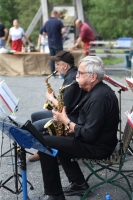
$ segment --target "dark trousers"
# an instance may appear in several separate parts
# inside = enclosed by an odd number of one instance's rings
[[[51,56],[55,56],[59,51],[63,50],[63,46],[61,45],[49,45],[50,55]],[[50,61],[50,68],[52,74],[55,70],[55,62],[51,60]]]
[[[50,120],[53,118],[53,115],[51,110],[45,110],[41,111],[35,112],[31,114],[31,120],[33,124],[40,133],[43,133],[45,129],[44,130],[44,125]]]
[[[72,162],[71,163],[71,158],[89,157],[94,149],[89,148],[89,144],[87,149],[85,148],[84,143],[83,144],[80,140],[73,138],[75,137],[55,136],[44,136],[44,138],[49,146],[53,148],[58,150],[58,154],[57,155],[68,178],[69,182],[72,182],[78,179],[84,179],[84,177],[78,164],[76,161]],[[62,192],[62,188],[60,178],[59,170],[57,160],[57,158],[46,154],[41,152],[39,152],[40,159],[43,177],[44,184],[45,194],[50,195],[56,195]]]

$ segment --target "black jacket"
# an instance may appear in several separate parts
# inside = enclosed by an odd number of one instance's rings
[[[69,117],[73,122],[77,123],[78,118],[79,114],[79,109],[77,109],[71,114],[70,114],[71,112],[74,108],[83,98],[87,92],[81,89],[80,89],[78,84],[75,84],[65,89],[63,93],[64,105],[65,107],[66,105],[66,111]],[[78,67],[74,67],[70,68],[64,77],[64,79],[63,86],[67,85],[71,83],[72,83],[73,80],[76,80],[77,68]]]
[[[117,98],[111,88],[107,85],[102,82],[101,82],[94,86],[94,87],[84,98],[82,102],[82,107],[79,114],[78,125],[75,126],[75,138],[76,138],[82,141],[85,146],[86,149],[88,145],[92,147],[92,157],[96,155],[98,159],[104,156],[110,155],[113,151],[117,143],[117,131],[119,119],[119,113],[118,102]]]

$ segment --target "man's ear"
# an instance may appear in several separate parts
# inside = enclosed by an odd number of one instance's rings
[[[67,70],[68,69],[68,65],[65,63],[64,69]]]
[[[97,74],[96,73],[92,73],[92,82],[94,82],[97,78]]]

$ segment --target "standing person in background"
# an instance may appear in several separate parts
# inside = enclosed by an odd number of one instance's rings
[[[23,45],[22,37],[24,37],[26,41],[27,41],[29,45],[32,45],[29,40],[25,34],[24,30],[22,29],[24,28],[19,27],[19,23],[17,19],[13,20],[13,26],[11,29],[10,27],[9,34],[6,46],[8,46],[10,41],[12,41],[12,50],[16,50],[16,51],[20,52]]]
[[[2,23],[0,20],[0,47],[4,47],[5,45],[5,40],[8,34],[8,31]]]
[[[50,18],[45,24],[41,30],[40,34],[43,34],[43,32],[47,34],[48,36],[48,43],[50,52],[50,56],[52,56],[56,55],[59,51],[63,50],[63,48],[62,35],[65,34],[66,30],[62,22],[58,19],[59,17],[59,15],[57,11],[53,10],[51,13],[51,17]],[[55,63],[52,59],[50,62],[50,68],[52,74],[55,70]],[[62,78],[60,74],[59,78]]]
[[[79,45],[81,41],[84,43],[84,49],[85,51],[87,56],[89,54],[88,50],[89,44],[91,41],[94,41],[95,37],[93,32],[89,25],[86,23],[84,23],[79,19],[78,18],[75,22],[75,26],[80,29],[80,33],[78,38],[75,44],[72,48],[72,49],[76,49],[78,45]]]
[[[40,50],[38,49],[42,48],[44,52],[45,50],[45,48],[48,44],[48,36],[42,32],[43,26],[40,30],[40,33],[38,39],[38,43],[36,49],[36,50]],[[41,35],[41,33],[42,33],[42,34]]]

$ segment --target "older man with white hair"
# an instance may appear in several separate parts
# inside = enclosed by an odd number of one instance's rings
[[[62,122],[69,130],[66,136],[45,136],[46,141],[49,146],[58,150],[58,156],[69,181],[71,184],[67,187],[62,189],[58,165],[56,157],[53,157],[41,152],[39,152],[43,177],[45,194],[49,196],[45,196],[41,199],[54,200],[65,200],[65,196],[83,195],[89,187],[88,183],[86,182],[83,174],[77,162],[71,162],[71,158],[80,158],[100,159],[104,159],[111,155],[115,148],[117,144],[117,131],[119,119],[119,114],[118,101],[116,96],[113,90],[107,85],[102,81],[104,77],[104,69],[102,61],[99,57],[95,56],[88,56],[80,60],[76,78],[78,82],[80,88],[84,89],[87,93],[80,102],[77,107],[80,108],[79,118],[77,123],[71,121],[67,115],[64,107],[62,113],[52,110],[54,118],[57,122]]]

